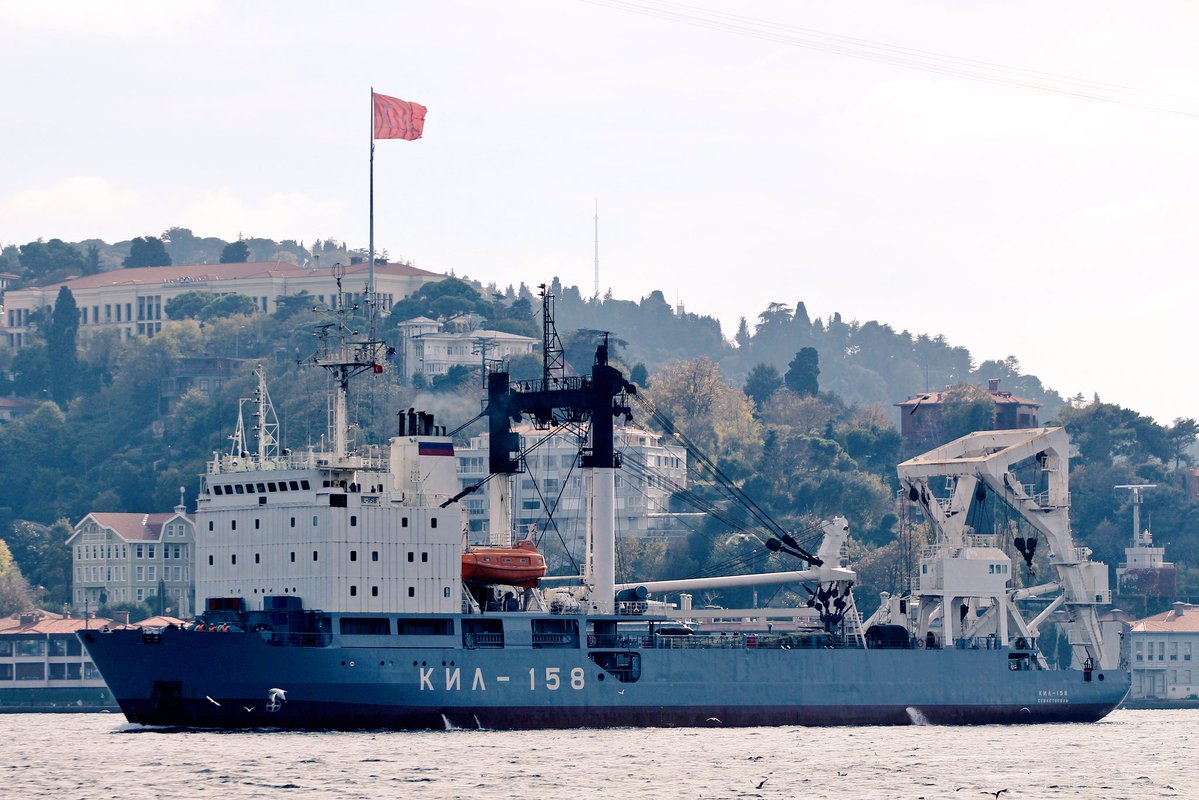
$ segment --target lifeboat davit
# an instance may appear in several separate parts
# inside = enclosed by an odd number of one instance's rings
[[[544,557],[538,552],[534,541],[526,539],[510,547],[477,547],[465,551],[462,556],[462,580],[478,583],[510,585],[525,588],[535,588],[539,579],[546,575],[547,569]]]

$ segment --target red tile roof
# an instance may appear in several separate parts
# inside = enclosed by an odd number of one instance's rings
[[[92,512],[89,516],[102,526],[111,529],[127,541],[159,541],[162,537],[162,528],[166,522],[176,516],[176,512],[148,514],[128,513]]]
[[[77,617],[68,618],[48,611],[39,610],[27,613],[35,617],[31,624],[22,624],[22,617],[28,615],[16,614],[8,617],[0,618],[0,635],[45,634],[69,634],[87,628],[99,628],[111,624],[111,620],[104,618],[85,619]]]
[[[1145,633],[1199,633],[1199,606],[1178,603],[1169,611],[1148,617],[1132,624],[1131,631]]]
[[[280,261],[224,264],[180,265],[156,267],[124,268],[76,278],[37,288],[48,291],[66,286],[72,290],[128,285],[150,285],[198,283],[269,276],[290,278],[316,275],[328,269],[317,270]],[[439,274],[406,265],[375,262],[376,275],[444,277]],[[365,262],[346,266],[346,275],[369,274],[369,264]]]

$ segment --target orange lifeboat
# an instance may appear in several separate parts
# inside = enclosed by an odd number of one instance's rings
[[[538,552],[534,541],[526,539],[510,547],[477,547],[465,551],[462,556],[462,580],[479,583],[508,585],[526,588],[536,587],[538,579],[545,576],[547,569],[544,557]]]

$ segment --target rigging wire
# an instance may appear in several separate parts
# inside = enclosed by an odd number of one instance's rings
[[[1133,86],[1103,82],[955,56],[866,39],[827,33],[819,30],[663,0],[583,0],[591,4],[766,41],[937,74],[1028,91],[1112,104],[1152,112],[1192,118],[1199,118],[1199,99],[1177,94],[1147,91]]]

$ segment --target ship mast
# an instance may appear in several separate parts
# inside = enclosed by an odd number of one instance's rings
[[[493,485],[506,486],[512,475],[519,471],[519,438],[510,425],[528,415],[541,428],[565,424],[590,424],[590,445],[585,449],[581,465],[590,473],[590,548],[587,573],[593,610],[600,613],[613,613],[615,605],[615,473],[620,461],[614,450],[613,419],[622,414],[632,419],[627,397],[636,394],[636,386],[628,382],[619,370],[609,365],[607,335],[598,347],[589,376],[565,376],[561,345],[553,325],[551,293],[542,285],[544,331],[542,380],[512,383],[507,371],[498,370],[488,375],[487,410],[489,437],[489,470],[495,477]],[[492,512],[499,511],[499,519],[493,518],[492,543],[497,541],[496,525],[511,525],[505,513],[505,491],[498,490],[492,501]]]
[[[330,426],[332,447],[331,456],[335,462],[344,462],[350,457],[348,407],[349,383],[352,378],[369,370],[377,374],[384,372],[380,359],[384,349],[383,343],[373,337],[373,320],[368,320],[371,334],[365,339],[355,339],[361,333],[354,328],[354,315],[361,309],[358,304],[349,300],[341,287],[346,268],[338,262],[332,269],[337,286],[336,307],[332,311],[333,321],[320,325],[315,333],[319,341],[318,351],[311,361],[331,374],[334,382],[334,392]],[[374,309],[373,302],[369,308],[372,317]]]
[[[266,463],[268,459],[276,459],[279,455],[279,442],[278,435],[279,423],[267,387],[263,368],[260,364],[253,370],[258,382],[255,392],[255,399],[257,403],[256,419],[257,449],[258,460],[260,465]]]

